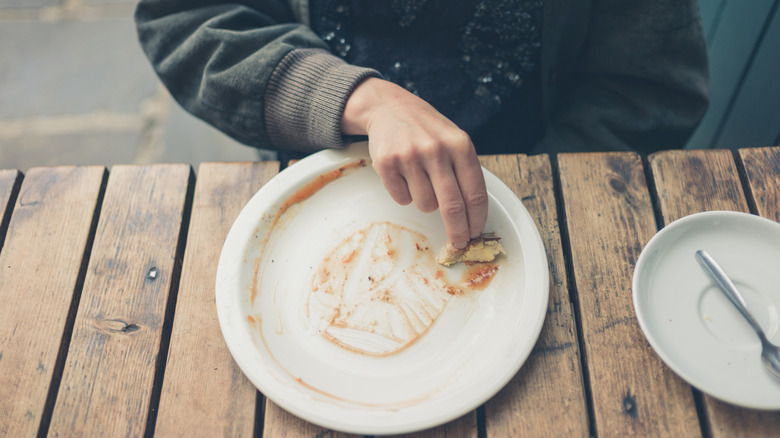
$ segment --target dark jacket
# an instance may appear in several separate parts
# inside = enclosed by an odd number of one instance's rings
[[[284,150],[312,151],[343,146],[339,125],[345,101],[356,84],[367,76],[380,76],[375,70],[349,65],[328,52],[328,47],[308,26],[307,0],[275,0],[222,2],[214,0],[141,0],[135,13],[140,42],[162,82],[185,109],[247,145]],[[533,152],[632,150],[643,152],[682,147],[704,114],[708,101],[708,74],[705,42],[697,0],[544,0],[541,63],[541,77],[545,135]]]

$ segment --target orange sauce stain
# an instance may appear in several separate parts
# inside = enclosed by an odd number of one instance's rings
[[[328,184],[343,176],[353,170],[367,166],[365,158],[360,160],[346,164],[338,168],[320,175],[316,178],[298,190],[285,200],[277,211],[270,223],[268,230],[260,245],[261,249],[265,247],[272,232],[281,217],[290,207],[307,199]],[[259,280],[260,256],[255,262],[255,266],[252,285],[250,291],[250,304],[253,304],[257,294],[257,285]]]
[[[427,246],[424,247],[419,244],[420,243],[415,243],[415,246],[418,251],[426,251],[430,248]]]
[[[295,376],[277,361],[265,339],[262,327],[262,321],[260,316],[253,317],[252,315],[246,315],[247,322],[254,326],[258,333],[262,346],[257,344],[257,340],[253,337],[253,342],[260,348],[266,351],[272,360],[291,378],[297,383],[311,391],[333,400],[350,404],[374,408],[378,407],[395,410],[406,406],[410,406],[433,395],[439,391],[438,389],[433,391],[429,394],[425,394],[412,399],[396,403],[370,403],[351,400],[341,397],[318,388],[306,382],[299,376]]]
[[[328,184],[334,181],[354,169],[362,168],[367,165],[365,160],[359,160],[318,176],[314,180],[302,187],[283,202],[270,222],[267,232],[261,243],[261,248],[265,247],[273,229],[277,224],[282,215],[294,205],[304,201]],[[483,289],[489,285],[498,270],[499,266],[491,264],[479,264],[466,270],[462,284],[458,285],[447,284],[447,292],[452,295],[458,295],[463,293],[464,289],[473,290]],[[384,404],[375,404],[348,400],[317,388],[307,383],[300,376],[295,376],[282,366],[282,368],[294,381],[312,391],[334,400],[372,407],[395,408],[413,404],[432,395],[428,394],[404,402]],[[265,339],[262,327],[262,321],[259,315],[254,316],[248,315],[246,319],[250,326],[254,327],[259,335],[259,341],[272,360],[281,366],[274,356]],[[260,264],[261,256],[256,261],[250,293],[250,302],[253,303],[258,293],[258,281],[261,275]],[[362,354],[367,353],[344,344],[334,338],[330,341],[339,344],[342,348]],[[416,334],[415,339],[403,346],[402,351],[411,345],[425,333],[428,329]],[[338,310],[333,316],[331,322],[333,326],[341,325]],[[430,247],[415,243],[415,250],[422,252],[430,251]],[[330,275],[330,271],[324,270],[320,273],[320,285]],[[345,264],[350,263],[355,256],[354,252],[340,260]],[[443,270],[437,270],[432,278],[438,280],[444,277]],[[395,254],[393,250],[388,250],[387,255],[392,258]],[[380,299],[386,301],[391,298],[384,294]],[[374,282],[374,278],[368,277],[368,281]],[[425,278],[423,283],[428,284],[429,280]],[[331,289],[327,293],[335,293]],[[387,236],[388,243],[392,240]],[[326,338],[331,337],[323,333]]]
[[[478,263],[466,264],[459,281],[446,277],[445,270],[437,265],[426,236],[390,222],[375,222],[365,227],[335,246],[314,273],[306,302],[307,316],[316,319],[312,324],[321,327],[319,321],[330,327],[343,328],[370,333],[395,341],[395,345],[381,348],[377,351],[350,344],[351,340],[339,339],[340,335],[321,328],[319,334],[332,343],[347,351],[370,356],[387,356],[403,350],[417,341],[434,323],[450,297],[484,289],[492,282],[499,269],[500,263]],[[396,290],[412,290],[413,294],[396,295]],[[364,260],[368,263],[356,264],[354,260]],[[386,303],[391,306],[377,306],[376,303]]]
[[[489,264],[474,264],[465,272],[463,284],[466,288],[473,290],[479,290],[483,289],[489,285],[499,269],[499,265]]]
[[[341,259],[341,262],[345,264],[351,262],[356,254],[357,251],[352,251],[350,254]]]
[[[361,160],[341,166],[337,169],[331,171],[320,175],[297,191],[284,202],[276,213],[272,226],[275,225],[279,217],[287,211],[290,207],[307,199],[322,188],[329,183],[334,181],[342,176],[350,170],[367,166],[365,159]]]
[[[254,303],[257,293],[257,286],[258,276],[260,265],[259,261],[258,259],[255,263],[254,271],[253,275],[253,279],[250,290],[250,303]]]
[[[394,410],[398,410],[405,406],[409,406],[427,398],[432,394],[419,396],[405,402],[388,404],[376,403],[360,402],[346,399],[322,390],[309,384],[299,377],[294,377],[290,374],[297,383],[311,391],[334,400],[360,406],[372,408],[382,408]],[[439,391],[437,390],[432,392],[435,393]]]
[[[483,263],[475,262],[468,265],[468,269],[464,272],[460,284],[456,285],[452,284],[447,284],[447,292],[451,295],[460,295],[468,291],[481,290],[486,288],[492,281],[499,269],[499,265],[491,263]],[[439,273],[437,271],[437,279]]]

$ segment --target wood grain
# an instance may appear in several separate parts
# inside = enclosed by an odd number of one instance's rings
[[[62,365],[59,359],[63,336],[72,321],[72,302],[79,292],[80,273],[104,181],[105,169],[101,167],[32,168],[22,183],[8,227],[8,234],[0,256],[0,340],[0,437],[35,436],[44,417],[51,382],[59,373]]]
[[[698,150],[694,151],[664,151],[649,156],[649,162],[652,173],[659,206],[664,225],[685,216],[698,212],[720,210],[748,212],[748,208],[737,169],[730,150]]]
[[[334,438],[357,438],[360,436],[330,430],[306,421],[286,411],[268,399],[265,399],[265,411],[263,432],[263,436],[278,438],[317,438],[321,437]]]
[[[640,157],[631,153],[559,154],[559,172],[570,248],[573,277],[581,321],[582,337],[592,400],[596,432],[598,436],[700,436],[701,432],[690,387],[665,366],[648,344],[638,324],[632,302],[632,278],[636,261],[643,247],[656,231],[653,211]]]
[[[391,437],[398,438],[451,438],[455,437],[460,438],[478,437],[478,428],[476,411],[472,411],[462,416],[445,424],[436,427],[412,433],[397,435],[391,435]]]
[[[110,174],[63,374],[49,431],[53,436],[140,436],[144,434],[161,347],[162,334],[169,295],[181,261],[178,251],[192,174],[189,165],[151,165],[147,166],[114,166]]]
[[[705,403],[708,425],[712,438],[729,438],[738,437],[761,438],[776,438],[780,429],[780,412],[753,410],[739,407],[722,402],[714,398],[707,397]]]
[[[533,218],[544,242],[550,273],[550,298],[543,328],[536,346],[528,360],[511,382],[485,405],[486,437],[548,436],[589,437],[588,419],[575,322],[570,299],[555,197],[551,165],[548,156],[504,156],[482,157],[482,164],[509,186],[522,202]]]
[[[664,226],[685,215],[706,211],[721,210],[748,212],[748,206],[741,183],[737,166],[729,150],[683,152],[675,151],[663,152],[652,155],[649,159],[657,190],[667,194],[659,205]],[[780,427],[780,413],[760,412],[733,406],[704,395],[707,427],[714,438],[739,436],[762,437],[776,436]],[[761,205],[760,211],[771,218],[777,215],[778,205],[769,205],[777,196],[778,179],[777,170],[780,156],[774,151],[766,149],[745,151],[743,158],[756,205]],[[767,178],[767,171],[772,176]]]
[[[233,361],[220,330],[215,304],[215,278],[222,246],[233,223],[246,203],[279,169],[278,162],[257,162],[253,163],[203,163],[199,167],[170,345],[155,431],[158,436],[252,436],[255,425],[255,408],[258,392]]]
[[[780,222],[780,147],[741,149],[739,154],[745,173],[750,198],[755,208],[755,212],[760,216]]]

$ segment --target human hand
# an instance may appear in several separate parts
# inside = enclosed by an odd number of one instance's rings
[[[342,118],[342,133],[350,135],[369,135],[369,152],[376,170],[390,196],[401,205],[406,205],[413,201],[416,207],[423,212],[433,212],[439,207],[449,241],[457,248],[465,247],[470,239],[478,236],[483,232],[487,217],[488,199],[484,178],[473,143],[467,134],[425,101],[393,83],[377,78],[368,78],[359,84],[348,99]]]

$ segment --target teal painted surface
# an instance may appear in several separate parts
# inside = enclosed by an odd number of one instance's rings
[[[715,140],[718,146],[730,148],[777,145],[780,134],[780,8],[776,7],[770,20],[767,24],[765,33],[757,48],[756,54],[747,71],[744,81],[738,89],[734,103],[722,124],[720,133]]]
[[[707,38],[708,44],[711,44],[713,38],[717,30],[724,9],[727,2],[727,0],[700,0],[700,10],[705,31]]]
[[[763,44],[771,32],[770,25],[780,26],[780,21],[771,19],[780,0],[753,0],[749,2],[742,0],[700,0],[700,7],[707,37],[710,68],[710,106],[701,123],[688,142],[687,148],[700,148],[723,147],[719,136],[725,132],[729,120],[734,119],[733,125],[728,125],[729,139],[736,139],[739,144],[740,134],[756,129],[755,124],[742,126],[737,124],[737,119],[744,119],[742,106],[738,107],[734,104],[743,101],[740,94],[743,90],[748,91],[759,85],[746,86],[755,80],[762,80],[759,72],[753,72],[752,68],[771,63],[768,61],[758,62],[763,51]],[[768,101],[770,96],[759,96]],[[770,44],[766,50],[771,50]]]

